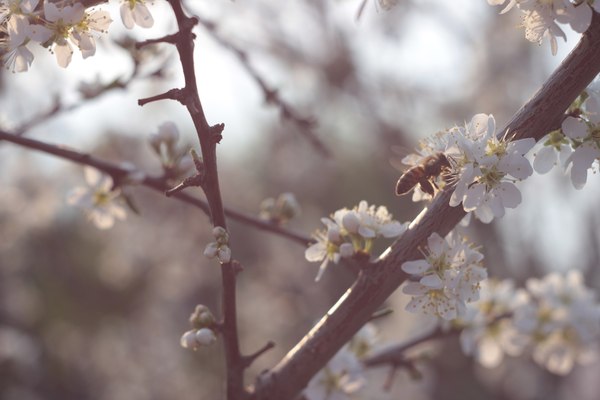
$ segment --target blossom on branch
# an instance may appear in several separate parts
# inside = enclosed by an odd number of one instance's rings
[[[564,275],[552,273],[541,279],[531,279],[527,280],[528,300],[515,309],[514,320],[514,325],[532,352],[534,361],[556,374],[564,375],[570,372],[576,363],[585,364],[597,358],[598,352],[597,346],[600,335],[600,307],[596,300],[595,293],[584,286],[583,277],[579,271],[571,271]]]
[[[591,24],[593,10],[600,12],[600,3],[596,0],[584,0],[580,1],[562,0],[488,0],[488,4],[493,5],[506,5],[500,13],[504,13],[516,6],[520,9],[523,14],[522,19],[522,25],[525,29],[525,36],[527,40],[540,44],[544,38],[550,39],[551,50],[554,56],[557,52],[557,37],[562,37],[566,42],[566,36],[563,30],[558,26],[557,22],[570,25],[572,29],[579,33],[585,32]]]
[[[205,256],[211,259],[216,257],[221,264],[231,262],[231,250],[228,245],[229,235],[223,227],[217,226],[213,228],[212,233],[216,240],[215,242],[212,242],[207,245],[204,251]]]
[[[358,206],[351,209],[344,208],[336,211],[330,218],[322,218],[321,221],[327,226],[326,230],[319,230],[313,235],[317,242],[306,249],[305,254],[306,259],[311,262],[322,262],[315,280],[319,281],[330,261],[337,263],[343,257],[351,257],[356,254],[371,255],[373,243],[378,237],[393,238],[400,236],[406,230],[408,223],[402,224],[392,219],[392,216],[384,206],[375,207],[374,205],[369,206],[366,201],[361,201]]]
[[[502,361],[505,354],[516,356],[520,355],[524,349],[524,343],[520,338],[511,318],[515,309],[528,300],[524,290],[515,290],[513,282],[509,280],[502,280],[489,279],[481,282],[481,289],[479,301],[467,304],[467,311],[464,317],[457,321],[458,325],[463,327],[460,336],[460,342],[463,352],[468,355],[473,355],[478,362],[488,368],[497,367]]]
[[[411,295],[412,299],[406,306],[406,311],[440,317],[446,320],[452,320],[465,315],[466,311],[466,303],[472,302],[479,299],[480,282],[487,278],[487,272],[482,265],[483,255],[469,243],[456,233],[450,233],[446,240],[434,232],[428,239],[427,248],[423,250],[424,259],[409,261],[402,264],[402,270],[413,276],[403,287],[403,293]]]
[[[68,204],[75,205],[82,208],[87,214],[90,220],[100,229],[108,229],[112,227],[116,219],[123,220],[127,217],[124,207],[117,203],[121,194],[119,188],[114,188],[114,184],[112,178],[91,167],[84,167],[84,174],[88,187],[77,187],[70,192],[67,198]]]
[[[55,53],[59,65],[66,68],[71,60],[74,46],[80,50],[84,58],[94,55],[96,50],[95,37],[106,33],[112,20],[108,12],[101,10],[93,10],[87,11],[82,4],[64,5],[47,1],[43,5],[43,11],[35,11],[38,1],[32,0],[17,2],[8,0],[0,4],[0,24],[8,36],[8,40],[2,46],[5,53],[3,62],[16,73],[26,71],[33,60],[33,55],[26,46],[31,41],[37,42]]]
[[[347,400],[351,399],[353,394],[360,390],[367,383],[364,375],[364,368],[359,359],[369,354],[376,341],[376,330],[372,324],[365,324],[355,335],[350,342],[340,349],[324,368],[319,371],[310,381],[303,393],[308,400]]]
[[[120,8],[120,13],[123,24],[128,29],[132,29],[136,25],[137,25],[143,28],[149,28],[153,26],[154,22],[152,15],[145,4],[145,0],[124,0]]]
[[[505,208],[514,208],[521,203],[521,194],[514,183],[530,176],[533,171],[529,161],[523,156],[535,145],[535,140],[531,138],[511,141],[507,134],[500,138],[497,137],[494,116],[485,114],[476,114],[464,128],[460,127],[453,129],[450,133],[456,146],[459,150],[460,156],[453,156],[458,172],[458,177],[455,189],[450,200],[450,206],[457,206],[462,203],[465,211],[469,212],[473,211],[476,217],[485,223],[491,222],[494,217],[502,217],[505,213]]]
[[[560,129],[549,133],[543,141],[543,147],[537,152],[534,162],[534,169],[540,173],[547,173],[559,160],[566,172],[570,169],[570,175],[573,186],[577,189],[583,188],[587,180],[588,170],[597,170],[600,157],[600,109],[600,93],[590,88],[583,93],[573,104],[569,109],[568,115],[563,121]]]

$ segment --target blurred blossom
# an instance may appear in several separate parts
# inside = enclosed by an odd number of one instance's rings
[[[378,333],[377,329],[373,323],[367,323],[356,333],[348,344],[349,349],[360,359],[371,354],[377,344],[379,340]]]
[[[35,341],[24,333],[12,327],[0,325],[0,365],[7,365],[14,364],[22,368],[31,369],[35,368],[38,364],[38,359],[40,356],[40,352]]]
[[[522,290],[516,291],[511,280],[498,281],[492,278],[481,282],[480,300],[467,305],[467,311],[464,317],[456,323],[464,327],[460,335],[460,341],[463,352],[468,355],[473,355],[478,362],[484,366],[490,368],[497,367],[502,361],[505,355],[518,356],[523,352],[524,342],[519,340],[519,335],[511,320],[514,310],[527,300],[527,294]]]
[[[326,225],[326,230],[318,230],[313,236],[317,241],[305,250],[305,258],[311,262],[322,262],[315,280],[320,280],[329,262],[338,263],[342,257],[348,257],[358,253],[371,255],[373,241],[380,237],[391,238],[399,236],[406,230],[408,223],[402,224],[392,219],[391,215],[384,206],[375,207],[374,205],[369,206],[365,200],[351,210],[346,208],[338,210],[328,218],[321,218],[322,223]]]
[[[556,374],[563,375],[569,373],[576,363],[585,364],[597,359],[598,350],[598,340],[600,336],[600,307],[596,300],[595,294],[583,284],[583,277],[579,271],[571,271],[564,275],[552,273],[541,279],[528,279],[527,288],[529,300],[515,309],[514,325],[532,350],[534,361]]]
[[[368,323],[363,326],[345,346],[341,348],[335,356],[329,361],[327,365],[312,378],[304,392],[304,396],[309,400],[343,400],[354,398],[353,394],[359,390],[366,384],[366,380],[364,376],[364,368],[359,359],[370,354],[378,340],[376,327],[372,324]]]
[[[159,158],[166,177],[176,179],[187,173],[194,165],[192,158],[189,155],[185,146],[180,148],[177,144],[180,138],[180,134],[176,124],[171,121],[167,121],[159,125],[157,133],[150,133],[148,140],[152,148]]]
[[[294,194],[289,192],[278,195],[277,199],[272,198],[268,198],[262,201],[260,205],[260,218],[274,223],[281,224],[286,222],[298,216],[301,212],[301,207]]]
[[[446,240],[434,232],[428,239],[428,244],[424,254],[425,258],[420,260],[408,261],[402,264],[402,270],[414,276],[412,280],[408,281],[403,287],[403,293],[411,295],[412,299],[406,306],[406,311],[440,317],[446,320],[452,320],[466,314],[466,303],[472,302],[479,299],[480,282],[487,278],[487,272],[482,265],[483,255],[456,233],[450,233]]]
[[[87,214],[89,219],[100,229],[108,229],[112,227],[116,219],[123,220],[126,218],[126,213],[124,208],[117,203],[121,190],[113,188],[113,181],[111,177],[103,174],[95,168],[85,166],[84,171],[86,181],[89,187],[77,187],[70,192],[67,198],[68,204],[75,205],[83,209]]]
[[[379,5],[385,10],[389,10],[398,4],[398,0],[377,0],[379,1]]]

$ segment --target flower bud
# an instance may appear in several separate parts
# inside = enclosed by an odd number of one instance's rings
[[[226,245],[224,245],[219,248],[218,253],[218,258],[221,263],[227,263],[231,261],[231,252],[230,248]]]
[[[219,247],[217,243],[215,242],[210,242],[206,247],[204,251],[204,255],[209,258],[211,259],[217,256],[217,255],[219,251]]]
[[[215,334],[213,330],[206,328],[200,328],[195,334],[195,339],[197,343],[201,346],[208,346],[214,343],[217,339]]]
[[[180,340],[180,345],[184,348],[189,349],[196,350],[199,346],[196,334],[198,330],[189,330],[183,334]]]
[[[215,226],[212,231],[213,236],[217,239],[227,234],[226,230],[223,227],[219,226]]]
[[[215,324],[215,320],[214,316],[208,307],[201,305],[197,305],[193,313],[189,316],[189,321],[193,328],[199,329],[201,328],[210,327]]]

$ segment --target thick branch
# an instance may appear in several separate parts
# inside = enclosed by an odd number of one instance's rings
[[[420,258],[418,247],[426,244],[426,240],[434,231],[444,236],[466,215],[460,207],[454,208],[448,205],[451,192],[441,192],[422,217],[415,220],[408,231],[384,253],[378,262],[363,270],[354,284],[308,334],[271,370],[257,378],[252,399],[275,400],[293,399],[306,385],[310,379],[370,318],[372,314],[407,277],[400,267],[404,262]],[[557,126],[561,116],[572,102],[600,71],[600,16],[595,13],[592,25],[574,50],[529,102],[517,113],[502,131],[517,132],[517,138],[532,137],[538,139]]]

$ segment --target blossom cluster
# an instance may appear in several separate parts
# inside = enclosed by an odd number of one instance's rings
[[[412,275],[411,279],[404,285],[402,291],[413,297],[406,307],[406,311],[441,317],[446,320],[452,320],[465,315],[466,311],[466,304],[479,299],[480,282],[487,278],[487,272],[482,265],[483,255],[469,243],[456,233],[450,233],[446,240],[434,232],[428,239],[427,248],[423,250],[424,259],[409,261],[402,264],[402,270]]]
[[[217,226],[213,228],[212,233],[215,238],[215,242],[210,242],[206,247],[204,251],[205,256],[211,259],[216,257],[220,263],[227,263],[231,261],[231,250],[228,245],[229,239],[229,235],[225,229],[221,226]]]
[[[57,62],[59,66],[66,68],[71,61],[74,47],[79,49],[83,58],[94,56],[96,49],[96,38],[107,33],[112,20],[108,11],[91,8],[87,9],[80,3],[69,5],[44,0],[40,5],[40,0],[0,0],[0,37],[4,37],[0,42],[0,52],[3,64],[14,72],[26,72],[33,61],[34,56],[28,46],[31,42],[36,42],[56,55]],[[125,26],[130,29],[136,24],[143,27],[149,27],[153,25],[153,20],[143,0],[123,0],[120,11],[122,20]]]
[[[371,324],[367,324],[357,332],[350,342],[340,349],[324,368],[319,371],[311,380],[303,393],[307,400],[344,400],[349,399],[366,384],[366,380],[364,376],[364,367],[360,361],[361,358],[370,354],[376,345],[377,339],[377,333],[375,327]]]
[[[561,129],[551,132],[542,140],[543,146],[536,154],[533,165],[537,173],[546,173],[555,165],[560,162],[566,171],[570,166],[570,175],[573,186],[577,189],[582,189],[587,180],[588,170],[597,168],[600,155],[600,89],[596,86],[587,90],[577,99],[568,112],[569,116],[563,121]]]
[[[469,212],[473,211],[476,217],[483,222],[488,223],[492,221],[494,217],[502,217],[505,213],[505,208],[516,208],[521,202],[521,194],[514,183],[530,176],[533,172],[530,162],[524,156],[535,144],[535,139],[529,138],[511,141],[508,134],[498,137],[496,131],[495,121],[493,115],[477,114],[463,127],[457,127],[450,130],[451,141],[458,154],[454,154],[455,169],[458,176],[455,189],[450,200],[450,206],[456,206],[462,203],[465,211]]]
[[[370,255],[374,241],[379,237],[394,238],[402,234],[407,229],[407,223],[403,224],[392,219],[392,216],[384,206],[375,207],[374,205],[369,206],[366,201],[361,201],[358,206],[351,209],[344,208],[336,211],[330,217],[320,219],[327,228],[323,230],[318,230],[314,235],[316,242],[307,248],[305,252],[306,259],[311,262],[322,261],[315,281],[320,280],[329,262],[338,263],[341,258],[348,258],[357,254]]]
[[[441,152],[449,159],[450,169],[443,180],[435,185],[447,183],[454,185],[454,191],[450,200],[450,206],[457,206],[462,203],[465,212],[473,212],[481,222],[490,223],[494,217],[502,217],[505,213],[505,208],[514,208],[521,203],[521,195],[515,183],[530,176],[533,171],[530,163],[524,156],[535,145],[535,140],[531,138],[511,141],[509,135],[497,136],[495,120],[492,115],[478,114],[462,127],[455,127],[420,142],[418,153],[405,157],[402,163],[415,165],[427,157]],[[424,194],[416,190],[412,200],[423,200]]]
[[[557,37],[562,37],[566,42],[566,36],[564,31],[559,27],[558,23],[570,25],[572,29],[579,33],[583,33],[587,30],[591,23],[593,11],[600,12],[600,2],[596,0],[581,0],[577,1],[567,0],[488,0],[489,5],[505,5],[501,13],[504,13],[516,6],[522,13],[522,25],[525,29],[525,36],[527,40],[540,44],[544,38],[550,39],[551,51],[554,56],[557,52]]]
[[[478,302],[469,305],[469,311],[466,316],[459,324],[464,326],[461,336],[461,345],[466,354],[473,354],[482,365],[489,367],[497,366],[506,354],[513,356],[531,354],[535,362],[553,373],[561,375],[569,373],[575,365],[588,363],[596,358],[598,354],[597,344],[600,337],[600,307],[593,292],[584,286],[582,274],[577,271],[571,271],[566,274],[551,273],[542,279],[528,279],[525,289],[515,290],[511,281],[498,282],[494,281],[483,284],[481,296]]]
[[[206,347],[211,345],[215,342],[217,338],[214,330],[216,323],[214,316],[210,310],[205,305],[197,305],[194,311],[190,316],[189,321],[192,327],[192,329],[185,332],[180,339],[180,345],[184,348],[194,350],[194,351],[202,347]]]

